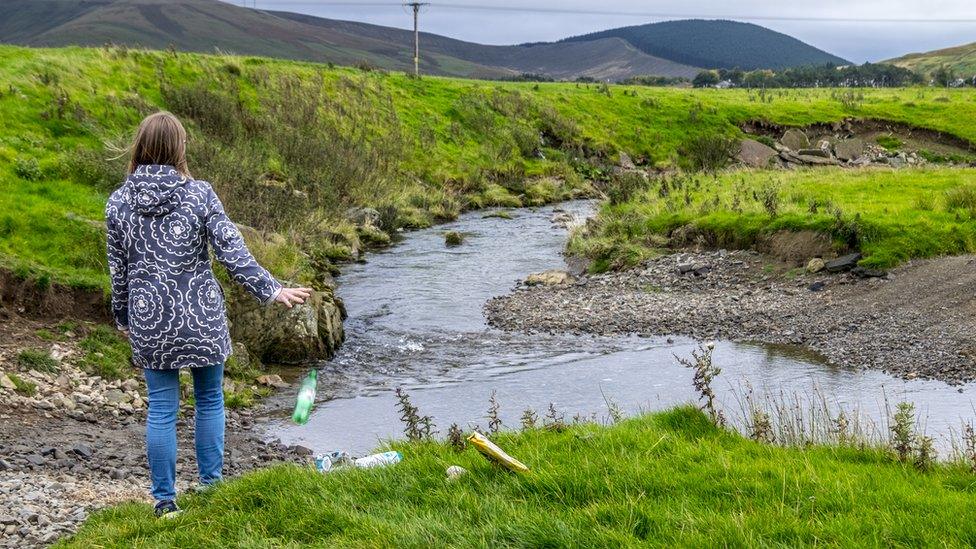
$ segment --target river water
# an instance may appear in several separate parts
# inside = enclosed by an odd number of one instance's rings
[[[481,308],[489,298],[506,293],[530,272],[566,267],[562,253],[568,231],[551,223],[554,207],[512,211],[514,219],[484,218],[482,212],[467,213],[454,223],[408,234],[402,243],[345,269],[337,291],[347,305],[346,343],[333,360],[319,365],[319,393],[316,408],[307,426],[293,426],[283,414],[270,419],[269,436],[290,444],[302,444],[318,452],[341,449],[362,455],[401,433],[394,390],[403,387],[422,414],[432,416],[441,434],[454,422],[465,428],[485,425],[490,396],[495,392],[504,426],[516,428],[523,410],[533,408],[542,418],[551,402],[567,421],[576,416],[607,420],[609,400],[629,415],[695,401],[691,369],[680,366],[674,356],[688,356],[698,343],[686,338],[656,338],[510,334],[488,328]],[[751,389],[756,396],[806,410],[820,408],[810,403],[825,400],[832,410],[842,409],[878,437],[886,433],[889,410],[898,400],[915,402],[922,426],[944,455],[963,423],[976,417],[972,384],[961,389],[934,381],[904,381],[876,371],[851,371],[831,366],[796,349],[717,341],[713,359],[723,370],[714,383],[722,407],[733,422],[744,416],[744,395]],[[593,210],[592,202],[561,204],[581,222]],[[444,231],[459,230],[467,236],[463,245],[451,248],[444,245]]]

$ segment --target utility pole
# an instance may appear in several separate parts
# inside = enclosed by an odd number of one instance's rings
[[[418,16],[421,7],[430,4],[427,2],[408,2],[403,5],[412,7],[414,24],[415,52],[414,56],[415,76],[419,77],[419,37]]]

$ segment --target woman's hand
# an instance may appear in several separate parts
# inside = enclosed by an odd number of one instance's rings
[[[290,309],[295,305],[302,304],[310,297],[312,290],[309,288],[283,288],[275,300]]]

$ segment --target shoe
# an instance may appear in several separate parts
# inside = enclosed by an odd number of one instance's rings
[[[172,518],[178,515],[182,512],[172,500],[159,502],[155,505],[154,514],[157,518]]]

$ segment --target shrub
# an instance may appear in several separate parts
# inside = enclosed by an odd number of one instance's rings
[[[901,402],[897,404],[896,411],[892,419],[890,429],[891,433],[890,446],[899,461],[906,462],[911,459],[916,440],[916,435],[914,427],[915,419],[914,410],[915,412],[914,404],[907,402]]]
[[[449,231],[445,233],[445,244],[448,246],[457,246],[462,244],[464,239],[464,235],[457,231]]]
[[[779,191],[778,187],[772,184],[767,184],[762,186],[758,194],[761,203],[766,213],[772,217],[776,217],[779,211],[780,201]]]
[[[447,438],[448,442],[453,450],[457,453],[462,453],[465,449],[467,444],[462,430],[455,422],[448,428]]]
[[[725,418],[723,412],[716,408],[716,395],[712,387],[712,381],[721,373],[721,369],[713,364],[712,355],[714,348],[714,343],[709,343],[692,351],[691,359],[675,356],[676,360],[683,366],[694,369],[693,382],[695,389],[699,394],[699,400],[703,401],[702,410],[706,412],[715,426],[725,426]]]
[[[738,144],[735,139],[719,134],[707,134],[695,136],[687,140],[680,149],[683,157],[692,169],[703,171],[715,171],[727,165],[730,160],[736,153]]]
[[[429,440],[433,434],[434,427],[431,416],[421,416],[417,407],[413,405],[408,394],[401,388],[399,387],[394,391],[398,401],[397,410],[400,414],[401,421],[404,425],[404,434],[409,441],[414,441]]]
[[[495,434],[499,433],[502,426],[502,422],[500,418],[500,405],[497,399],[497,391],[492,391],[489,400],[489,408],[487,413],[488,423],[488,428],[490,433]]]
[[[33,157],[17,157],[14,166],[14,173],[19,177],[25,180],[34,181],[41,179],[42,173],[37,160]]]
[[[648,178],[643,172],[626,171],[613,174],[607,187],[606,192],[610,204],[622,204],[646,189],[648,185]]]

